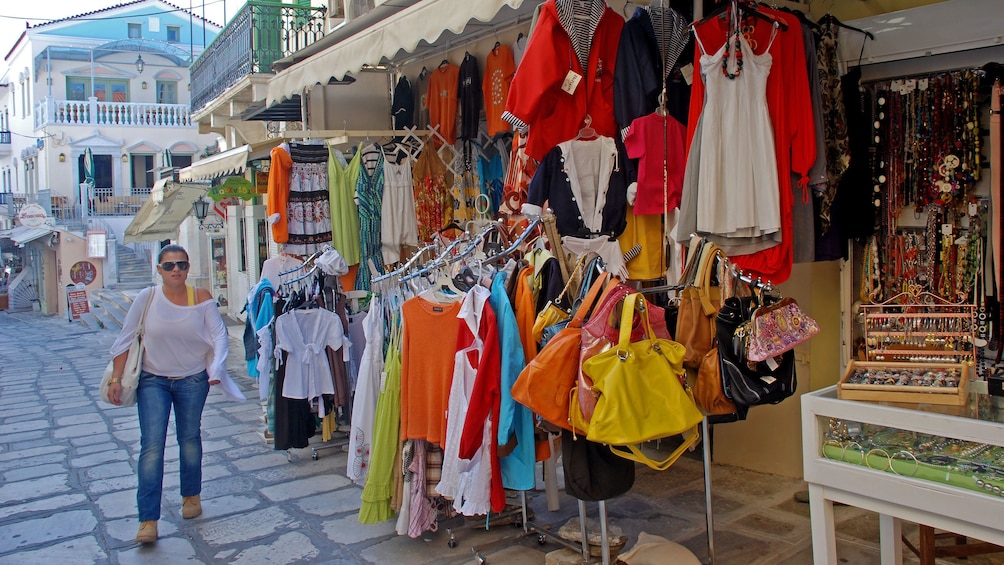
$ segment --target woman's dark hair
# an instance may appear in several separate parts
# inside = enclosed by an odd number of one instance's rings
[[[179,252],[185,255],[185,260],[190,260],[189,256],[186,250],[182,246],[175,244],[170,244],[161,248],[158,257],[157,264],[161,263],[165,254],[173,252]]]

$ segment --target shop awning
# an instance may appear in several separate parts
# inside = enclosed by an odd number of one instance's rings
[[[420,42],[433,43],[445,32],[462,33],[471,21],[491,22],[506,5],[515,10],[523,4],[525,0],[426,0],[410,6],[334,44],[322,52],[277,73],[268,83],[267,104],[281,101],[306,91],[317,84],[326,84],[333,78],[338,81],[348,73],[355,73],[367,65],[378,65],[384,60],[391,60],[402,50],[409,53],[414,52]]]
[[[11,229],[5,236],[10,238],[16,245],[23,245],[40,238],[48,236],[53,232],[53,229],[48,227],[34,227],[18,226]]]
[[[209,187],[208,184],[178,183],[165,179],[159,180],[151,191],[151,195],[136,214],[132,221],[125,230],[124,243],[170,239],[176,239],[178,227],[192,212],[192,203],[206,194]]]
[[[251,145],[243,145],[198,161],[189,166],[179,170],[179,179],[183,182],[202,180],[210,180],[221,176],[240,173],[246,168],[248,154],[251,149]]]

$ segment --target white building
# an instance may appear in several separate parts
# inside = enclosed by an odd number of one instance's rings
[[[219,135],[201,132],[191,117],[190,64],[219,33],[221,27],[162,0],[138,0],[28,28],[7,49],[0,71],[0,229],[16,229],[16,211],[26,204],[36,202],[48,212],[53,229],[82,234],[87,230],[102,230],[121,245],[125,227],[149,196],[159,167],[184,167],[217,150]],[[8,262],[15,255],[29,279],[34,277],[43,311],[61,311],[65,302],[60,297],[68,265],[57,267],[54,248],[19,240],[8,232],[8,242],[0,238]],[[117,283],[107,279],[108,269],[96,264],[99,275],[96,288]],[[91,190],[82,190],[81,183],[92,179]]]

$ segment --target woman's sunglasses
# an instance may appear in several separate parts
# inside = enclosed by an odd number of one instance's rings
[[[169,272],[175,270],[176,265],[181,271],[185,271],[189,270],[190,262],[186,261],[166,261],[160,264],[160,267],[164,270]]]

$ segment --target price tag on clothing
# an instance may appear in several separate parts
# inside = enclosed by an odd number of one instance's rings
[[[569,70],[562,84],[562,90],[571,95],[575,92],[583,77],[579,74],[571,70]]]
[[[898,92],[902,93],[903,89],[903,79],[897,79],[890,82],[890,90],[894,92]]]
[[[917,79],[908,79],[904,81],[904,93],[910,93],[916,90],[917,86]]]
[[[943,224],[942,227],[942,234],[946,236],[951,236],[953,233],[953,225],[951,224]]]
[[[684,80],[689,87],[692,83],[693,79],[693,74],[694,68],[692,63],[688,63],[687,65],[681,67],[680,70]]]
[[[978,205],[975,203],[971,202],[968,206],[968,214],[971,216],[976,216],[978,213]]]
[[[929,79],[925,78],[921,79],[918,79],[917,84],[917,88],[921,91],[925,91],[928,89],[929,83]]]

